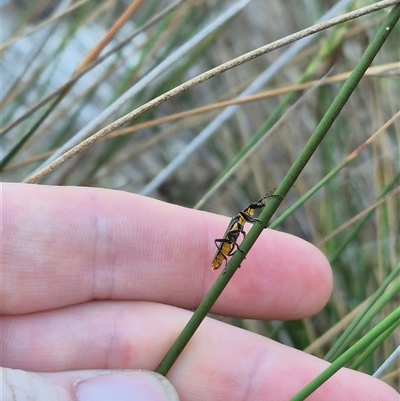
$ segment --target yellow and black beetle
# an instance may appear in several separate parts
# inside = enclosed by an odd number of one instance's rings
[[[265,199],[271,197],[271,193],[268,193],[256,202],[253,202],[242,211],[232,218],[222,239],[216,239],[215,242],[217,249],[212,262],[212,270],[216,270],[220,267],[224,260],[226,266],[228,256],[232,256],[236,252],[235,248],[242,252],[237,242],[237,241],[241,233],[245,237],[246,233],[244,230],[244,226],[247,221],[252,223],[261,221],[259,219],[252,217],[256,209],[264,208],[265,204]]]

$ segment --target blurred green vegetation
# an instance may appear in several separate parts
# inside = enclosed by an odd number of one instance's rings
[[[102,113],[134,85],[149,76],[156,67],[167,61],[177,49],[226,12],[235,3],[227,1],[183,1],[143,29],[145,25],[172,3],[165,1],[146,1],[124,24],[101,53],[110,55],[87,72],[69,88],[68,92],[36,129],[30,131],[51,101],[35,112],[27,111],[70,79],[78,67],[130,3],[121,1],[76,2],[71,9],[62,9],[58,2],[30,1],[13,1],[2,8],[8,22],[3,27],[2,64],[2,158],[17,150],[2,172],[2,181],[24,181],[57,149],[99,117],[98,129],[174,87],[203,72],[258,47],[313,25],[335,2],[310,0],[278,2],[253,1],[173,62],[115,111],[101,120]],[[259,322],[231,319],[234,324],[323,357],[349,323],[347,316],[355,316],[358,307],[374,294],[399,265],[400,155],[399,120],[399,23],[292,190],[281,204],[274,228],[299,236],[319,246],[332,263],[335,281],[334,292],[327,306],[318,315],[300,322]],[[243,103],[221,124],[160,183],[146,195],[193,208],[218,180],[219,185],[201,204],[202,209],[230,216],[277,186],[335,97],[346,77],[352,70],[388,12],[383,10],[336,26],[318,34],[295,55],[289,58],[256,93],[265,92],[265,96]],[[80,185],[110,188],[139,193],[186,149],[189,144],[227,108],[218,106],[221,101],[232,100],[285,54],[284,47],[217,76],[154,108],[63,165],[40,182],[55,185]],[[399,327],[356,368],[371,375],[396,347]],[[398,289],[377,310],[358,335],[367,332],[399,305]],[[279,219],[280,215],[320,182],[319,187],[287,217]],[[399,371],[395,371],[383,378],[393,386],[399,385]],[[246,158],[242,150],[257,137],[258,143]],[[235,170],[225,179],[220,174],[234,161]],[[365,6],[365,2],[350,1],[347,11]],[[388,288],[399,280],[398,269]],[[174,115],[169,121],[157,123],[158,119]],[[193,116],[178,115],[191,109]],[[116,46],[130,36],[123,47]],[[216,106],[205,112],[201,107]]]

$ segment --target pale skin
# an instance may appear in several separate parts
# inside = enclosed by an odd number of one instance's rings
[[[214,239],[221,236],[231,218],[192,210],[123,192],[89,188],[57,187],[3,183],[2,188],[2,355],[3,385],[29,387],[34,381],[39,386],[55,386],[65,389],[66,399],[74,400],[73,387],[77,380],[93,375],[94,370],[136,368],[154,370],[190,316],[222,270],[211,271],[211,261],[215,251]],[[263,400],[286,401],[327,366],[326,362],[258,335],[209,318],[205,321],[167,375],[183,401],[212,400]],[[312,245],[296,237],[267,229],[252,249],[212,310],[215,314],[255,319],[298,319],[315,314],[326,304],[332,289],[332,274],[326,258]],[[398,401],[398,393],[382,382],[360,373],[343,369],[307,400]]]

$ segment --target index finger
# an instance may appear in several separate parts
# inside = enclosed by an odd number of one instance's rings
[[[214,239],[220,237],[229,222],[228,218],[169,204],[152,199],[122,192],[102,189],[71,187],[56,187],[3,183],[2,205],[3,271],[2,277],[3,313],[12,314],[40,311],[98,299],[119,300],[142,300],[164,303],[190,309],[195,308],[215,280],[218,273],[211,270],[211,262],[215,249]],[[299,238],[267,229],[257,242],[213,308],[214,313],[252,318],[287,319],[300,318],[314,313],[320,309],[328,299],[331,287],[331,272],[327,261],[317,249]]]

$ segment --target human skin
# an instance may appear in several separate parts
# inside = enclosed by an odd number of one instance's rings
[[[60,187],[2,183],[2,270],[1,279],[2,347],[3,385],[15,386],[15,374],[21,375],[18,384],[27,387],[34,376],[43,386],[50,385],[65,389],[65,394],[74,401],[74,384],[102,369],[155,369],[206,293],[223,270],[211,271],[211,261],[215,251],[214,239],[220,237],[229,222],[229,218],[172,205],[148,198],[122,192],[94,188]],[[182,400],[263,400],[286,401],[327,366],[327,362],[269,339],[208,317],[203,323],[167,375]],[[299,319],[316,314],[326,303],[332,290],[332,274],[327,260],[317,248],[299,238],[277,231],[265,230],[212,309],[212,313],[243,318],[273,320]],[[398,393],[382,382],[358,372],[342,369],[306,400],[398,401]]]

